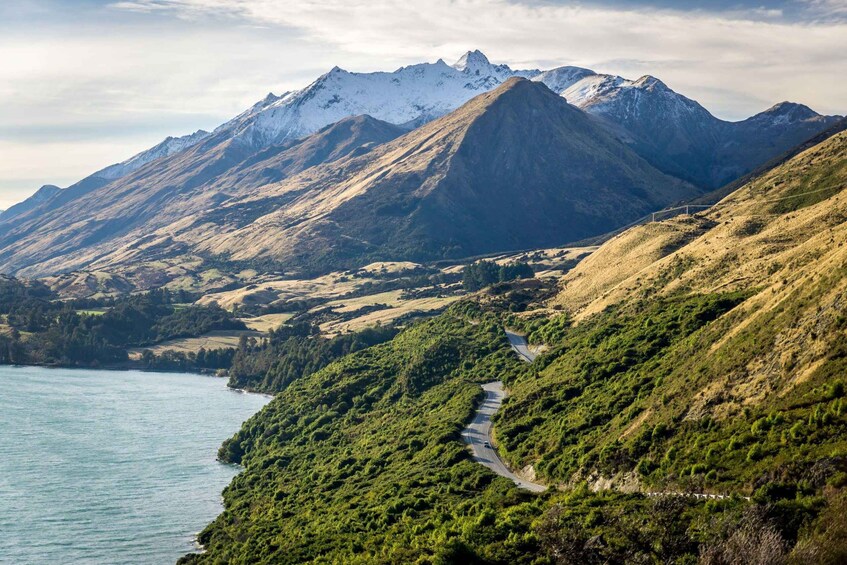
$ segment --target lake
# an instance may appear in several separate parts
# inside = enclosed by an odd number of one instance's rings
[[[99,563],[169,564],[194,549],[194,536],[221,512],[221,491],[240,469],[215,461],[221,442],[235,433],[243,422],[270,400],[264,396],[228,390],[224,379],[198,375],[0,366],[0,563]]]

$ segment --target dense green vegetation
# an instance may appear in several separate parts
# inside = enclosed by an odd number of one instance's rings
[[[258,392],[279,393],[296,379],[308,376],[337,359],[346,355],[389,340],[396,335],[397,329],[382,327],[367,328],[358,332],[340,335],[329,339],[320,337],[318,328],[307,323],[290,324],[271,331],[267,339],[258,340],[244,336],[240,342],[228,371],[230,377],[229,386]]]
[[[632,469],[641,453],[637,449],[631,452],[606,441],[611,430],[617,430],[614,420],[631,420],[634,413],[645,410],[638,405],[645,403],[667,372],[661,364],[687,338],[740,302],[744,294],[698,296],[656,301],[630,312],[609,311],[586,323],[571,327],[565,315],[530,325],[530,338],[551,344],[551,350],[533,367],[509,376],[506,381],[515,391],[495,418],[498,439],[504,452],[513,462],[534,462],[537,472],[548,479],[566,481],[577,469],[597,465],[603,470]]]
[[[700,392],[732,375],[747,375],[750,366],[778,340],[778,335],[797,321],[843,278],[844,272],[834,272],[798,289],[778,308],[726,338],[728,331],[745,316],[744,310],[721,315],[744,297],[740,295],[692,296],[658,300],[620,312],[607,312],[573,328],[562,318],[530,324],[532,335],[553,345],[536,365],[510,378],[513,394],[495,420],[502,450],[517,467],[532,463],[539,474],[549,480],[569,481],[579,469],[593,469],[607,476],[635,470],[643,483],[657,489],[668,488],[747,494],[769,502],[816,496],[840,473],[847,471],[847,407],[844,373],[847,350],[843,316],[819,335],[826,354],[804,380],[781,394],[766,394],[781,383],[748,385],[757,402],[743,402],[719,392],[707,400]],[[721,405],[716,418],[708,408]],[[825,318],[818,306],[817,315],[823,325]],[[790,364],[782,379],[791,379]]]
[[[722,323],[748,295],[736,293],[672,298],[604,314],[573,328],[565,317],[528,322],[527,327],[554,347],[534,365],[522,365],[507,347],[502,331],[505,313],[493,314],[472,303],[459,303],[437,318],[415,324],[390,341],[345,356],[291,384],[221,448],[221,458],[246,467],[225,492],[226,511],[200,535],[207,553],[185,557],[187,563],[633,563],[735,563],[734,556],[747,552],[756,563],[820,562],[837,564],[847,549],[832,523],[845,505],[846,460],[802,451],[825,436],[817,435],[789,455],[796,468],[750,462],[749,446],[742,449],[742,460],[727,460],[717,476],[691,460],[698,451],[710,457],[702,432],[731,435],[736,427],[760,430],[787,425],[763,423],[755,411],[729,422],[689,422],[682,417],[632,431],[619,441],[621,418],[636,418],[645,410],[638,404],[652,397],[672,413],[678,408],[663,384],[691,348],[702,347],[708,331],[723,332]],[[502,452],[518,466],[534,459],[540,475],[552,481],[573,481],[573,489],[536,495],[524,493],[470,460],[458,436],[480,396],[476,383],[507,377],[513,393],[496,425]],[[713,501],[588,491],[579,473],[593,468],[602,472],[635,471],[653,490],[710,490],[754,495],[750,502],[739,497]],[[836,383],[824,389],[808,386],[829,398],[831,417],[807,404],[805,415],[834,426],[845,386]],[[836,426],[825,433],[839,441],[846,433]]]
[[[532,269],[527,263],[518,262],[500,265],[492,261],[482,260],[466,266],[462,272],[462,281],[464,289],[470,291],[476,291],[496,283],[509,281],[526,278],[531,278],[535,275]]]
[[[126,363],[128,347],[150,345],[171,339],[198,336],[213,330],[228,329],[245,329],[244,325],[229,313],[217,307],[186,306],[178,303],[184,296],[163,290],[104,301],[60,301],[44,284],[3,277],[0,281],[0,313],[3,322],[0,328],[0,363],[33,364],[54,364],[70,366],[85,366]],[[224,365],[226,354],[212,353],[207,359],[205,353],[199,364],[196,355],[191,359],[166,358],[158,360],[147,355],[143,362],[147,368],[188,368],[189,361],[196,367],[218,368]]]
[[[542,499],[516,491],[507,480],[498,479],[468,459],[458,435],[481,394],[477,384],[517,368],[518,363],[505,344],[497,318],[484,315],[470,305],[461,305],[434,319],[417,324],[387,343],[354,353],[287,387],[273,402],[221,448],[222,459],[243,464],[245,469],[225,492],[226,511],[200,535],[208,553],[187,557],[186,562],[293,563],[318,559],[338,563],[377,562],[411,563],[420,560],[451,564],[477,558],[500,563],[532,563],[539,551],[536,537],[530,532],[531,520],[542,512]]]
[[[847,506],[847,497],[831,492],[811,503],[808,509],[792,508],[791,504],[756,503],[736,499],[697,501],[682,497],[660,497],[648,498],[635,494],[623,494],[608,490],[595,493],[581,485],[558,498],[533,526],[544,553],[551,562],[572,565],[652,563],[700,564],[705,565],[824,564],[835,565],[844,562],[847,551],[843,513]],[[810,518],[820,511],[816,523]]]
[[[219,348],[207,350],[201,347],[197,352],[166,350],[158,354],[146,349],[142,351],[139,363],[142,369],[155,371],[213,371],[226,370],[231,366],[236,353],[236,348]]]

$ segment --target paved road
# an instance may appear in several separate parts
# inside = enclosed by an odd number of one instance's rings
[[[500,408],[505,394],[501,380],[481,385],[486,395],[472,422],[462,433],[463,440],[470,446],[474,460],[494,471],[497,475],[510,479],[519,487],[534,492],[543,492],[548,488],[544,485],[526,481],[515,475],[499,457],[496,451],[492,446],[491,431],[491,418]],[[506,330],[506,334],[511,346],[522,359],[527,362],[532,362],[538,355],[529,350],[525,337]],[[692,497],[700,499],[730,499],[730,495],[660,491],[660,492],[643,492],[646,497],[660,497],[671,496]],[[750,497],[743,496],[742,498],[749,501]]]
[[[506,335],[513,349],[521,358],[523,360],[527,362],[532,362],[537,356],[537,354],[531,351],[524,336],[505,330]]]
[[[485,392],[485,399],[477,411],[473,420],[462,434],[463,440],[470,446],[474,460],[487,467],[500,476],[510,479],[519,487],[535,492],[542,492],[546,490],[546,486],[525,481],[514,474],[499,457],[491,442],[491,416],[500,408],[505,395],[501,381],[495,381],[481,386]]]

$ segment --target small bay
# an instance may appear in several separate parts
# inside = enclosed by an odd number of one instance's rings
[[[235,433],[243,422],[270,400],[266,397],[229,390],[224,379],[198,375],[0,366],[0,563],[108,563],[172,564],[182,555],[195,549],[193,536],[221,512],[221,491],[240,469],[215,461],[221,442]]]

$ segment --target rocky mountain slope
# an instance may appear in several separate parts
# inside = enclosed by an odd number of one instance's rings
[[[160,258],[172,259],[186,247],[172,244],[172,232],[183,232],[195,220],[184,216],[229,204],[227,208],[210,215],[203,238],[217,243],[204,246],[204,253],[233,253],[231,232],[262,216],[271,217],[288,198],[260,199],[244,196],[260,185],[279,182],[309,167],[353,153],[363,153],[411,128],[443,115],[481,92],[489,91],[511,77],[522,76],[544,84],[600,120],[596,122],[659,170],[707,190],[736,178],[830,125],[832,118],[820,116],[800,105],[784,104],[739,123],[719,121],[698,104],[674,92],[652,76],[632,81],[576,67],[563,67],[547,71],[513,71],[506,66],[491,64],[482,53],[474,50],[451,67],[442,61],[402,68],[392,73],[350,73],[336,68],[302,90],[279,96],[271,95],[210,134],[202,131],[180,138],[172,138],[124,162],[99,171],[67,189],[38,194],[0,217],[0,269],[25,274],[50,274],[70,269],[98,267],[136,256],[121,246],[155,247]],[[366,113],[373,118],[349,133],[348,141],[334,139],[350,127],[349,118]],[[444,241],[446,254],[484,247],[475,242]],[[249,218],[231,206],[243,197],[248,199]],[[257,253],[244,249],[238,256],[273,255],[265,246]],[[514,235],[499,243],[509,247],[521,238]],[[333,173],[334,183],[349,171],[339,169]],[[169,224],[173,227],[155,237],[151,235]],[[369,246],[344,240],[362,251]],[[323,129],[334,123],[339,125],[329,134]],[[229,214],[229,219],[221,225],[220,214]],[[25,243],[29,237],[45,243]],[[551,155],[551,162],[568,160]],[[527,119],[539,120],[541,113]],[[381,216],[378,221],[395,221]]]
[[[492,65],[480,51],[468,52],[451,66],[442,61],[404,67],[392,72],[352,73],[336,67],[303,89],[276,96],[271,93],[241,114],[219,126],[211,133],[202,130],[180,137],[168,137],[159,144],[124,161],[107,167],[74,184],[61,201],[66,202],[85,194],[89,191],[127,176],[151,162],[173,156],[180,162],[182,153],[211,138],[212,143],[201,145],[214,150],[225,142],[237,146],[240,153],[256,153],[273,146],[295,141],[343,119],[365,114],[390,123],[410,128],[450,112],[477,94],[490,90],[512,76],[534,76],[540,71],[514,71],[505,65]],[[26,207],[34,207],[43,201],[33,197]]]
[[[288,139],[301,137],[351,115],[367,114],[377,119],[400,125],[419,125],[452,111],[476,95],[490,90],[513,76],[529,77],[537,75],[539,71],[514,71],[505,65],[494,65],[479,51],[467,52],[451,67],[442,60],[403,67],[393,72],[354,73],[335,67],[304,89],[277,96],[272,94],[232,120],[221,125],[213,132],[236,138],[255,147],[262,147]]]
[[[824,129],[833,119],[818,115],[802,105],[783,103],[740,123],[720,121],[695,102],[675,92],[654,77],[646,76],[634,81],[578,67],[561,67],[546,71],[532,70],[512,70],[508,66],[492,64],[480,51],[469,51],[451,66],[442,61],[406,66],[393,72],[353,73],[336,67],[303,89],[278,95],[270,94],[241,114],[216,128],[213,133],[220,138],[235,139],[257,150],[312,133],[346,117],[365,114],[390,123],[413,127],[452,111],[477,94],[488,91],[510,77],[519,76],[542,82],[580,108],[608,119],[611,126],[641,154],[660,169],[706,188],[714,188],[755,168],[759,164]],[[192,134],[167,140],[129,159],[96,172],[81,183],[88,186],[116,180],[155,160],[184,151],[213,134],[200,130]]]
[[[92,177],[108,180],[118,179],[142,167],[148,163],[183,151],[206,139],[211,134],[203,130],[199,130],[194,133],[179,137],[169,137],[153,147],[138,154],[125,161],[109,166],[94,173]]]
[[[61,189],[54,185],[44,185],[30,197],[23,201],[8,208],[7,210],[0,212],[0,221],[8,221],[15,217],[25,213],[46,203],[59,193]]]
[[[148,234],[204,209],[212,210],[232,196],[299,172],[320,163],[330,162],[351,154],[362,154],[375,144],[379,144],[403,134],[404,129],[366,117],[352,117],[327,127],[309,137],[280,144],[257,153],[224,136],[212,136],[185,151],[167,159],[150,163],[112,184],[82,182],[58,193],[43,208],[31,208],[8,223],[0,222],[0,255],[6,258],[8,270],[18,270],[46,261],[52,261],[54,266],[46,266],[40,272],[51,273],[91,265],[98,258],[109,252],[121,252],[121,245],[134,244],[144,247]]]
[[[11,232],[0,243],[5,245],[0,261],[34,274],[86,265],[99,269],[187,253],[239,262],[264,260],[309,271],[365,264],[373,260],[430,259],[549,245],[577,239],[621,225],[663,205],[698,194],[696,188],[658,172],[589,117],[540,84],[515,78],[489,93],[477,97],[457,111],[369,151],[362,147],[336,162],[309,168],[278,183],[268,184],[267,168],[285,177],[293,148],[273,156],[274,149],[245,160],[246,168],[226,166],[228,172],[195,187],[209,170],[221,163],[201,161],[211,153],[204,145],[214,142],[215,136],[185,153],[183,159],[201,158],[198,165],[179,164],[173,171],[194,175],[180,178],[168,169],[140,170],[119,186],[108,185],[48,218],[38,217],[29,233]],[[341,145],[332,132],[351,129],[341,122],[297,144],[311,156],[325,156],[318,148],[327,145],[351,152],[354,144]],[[351,131],[378,131],[384,136],[395,134],[397,128],[362,117]],[[244,146],[228,139],[219,146],[222,161]],[[77,222],[69,227],[61,222],[72,210]],[[299,157],[296,168],[316,161]]]
[[[319,262],[322,256],[353,257],[430,259],[540,246],[566,241],[633,219],[651,208],[696,193],[694,188],[659,174],[590,119],[543,87],[521,79],[511,79],[490,93],[479,96],[453,113],[373,151],[368,157],[343,163],[343,177],[330,167],[310,174],[308,186],[298,178],[277,187],[265,187],[263,193],[309,190],[287,207],[225,236],[209,239],[209,252],[232,253],[234,258],[253,258],[260,249],[284,261]],[[297,226],[268,242],[267,225]],[[248,251],[238,247],[246,241]]]
[[[633,81],[617,76],[600,74],[574,67],[564,67],[535,76],[533,80],[542,81],[573,104],[592,114],[605,118],[636,151],[661,170],[707,189],[715,189],[751,171],[758,165],[826,129],[838,120],[839,116],[821,116],[804,105],[784,102],[740,122],[730,122],[718,119],[698,103],[672,90],[656,77],[645,76]]]

